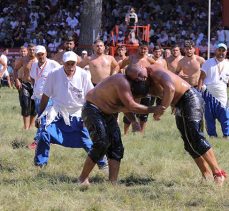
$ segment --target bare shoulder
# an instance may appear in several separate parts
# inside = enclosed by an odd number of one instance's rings
[[[153,59],[153,58],[148,56],[147,59],[150,64],[153,64],[157,62]]]
[[[205,62],[205,59],[203,57],[196,55],[196,57],[197,61],[201,64]]]
[[[116,84],[118,87],[122,86],[120,87],[125,86],[128,84],[128,81],[125,75],[121,73],[118,73],[114,75],[109,78],[112,78],[115,86]]]
[[[110,55],[104,55],[105,57],[106,58],[111,61],[112,61],[116,59],[112,56]]]

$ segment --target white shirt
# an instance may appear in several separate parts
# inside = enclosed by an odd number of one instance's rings
[[[206,85],[209,92],[222,103],[223,106],[226,106],[227,102],[227,85],[229,78],[229,63],[227,59],[224,59],[224,60],[220,62],[214,58],[209,58],[202,66],[202,71],[204,71],[206,75],[206,77],[204,81],[205,86]]]
[[[38,65],[38,61],[37,61],[32,64],[30,73],[30,77],[34,79],[35,83],[34,82],[33,94],[33,98],[37,98],[40,99],[43,93],[43,88],[48,75],[51,71],[59,67],[61,67],[61,65],[57,62],[53,60],[47,58],[45,63],[40,67]]]
[[[46,119],[47,121],[47,125],[51,123],[54,120],[58,113],[63,117],[66,124],[70,126],[69,116],[81,117],[81,110],[86,100],[86,95],[93,87],[90,79],[86,71],[79,67],[76,67],[76,71],[74,75],[71,79],[68,78],[64,70],[63,66],[53,71],[48,75],[43,91],[45,95],[52,98],[53,102],[53,106],[47,109],[46,113],[47,113]]]
[[[0,57],[4,62],[6,65],[8,61],[8,60],[6,55],[2,54]],[[0,72],[3,68],[3,65],[0,64]]]

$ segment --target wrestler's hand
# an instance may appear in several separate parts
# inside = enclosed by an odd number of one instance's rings
[[[22,87],[22,86],[21,82],[17,79],[15,81],[15,86],[19,91]]]
[[[0,71],[0,79],[2,79],[4,72]]]
[[[167,108],[161,105],[157,105],[156,107],[155,105],[154,111],[155,112],[153,112],[155,116],[159,116],[157,115],[161,116],[163,113],[164,115],[164,113],[166,109]]]
[[[160,120],[160,116],[162,115],[156,114],[153,115],[154,120],[159,121]]]
[[[171,114],[175,115],[176,111],[176,108],[175,107],[171,107]]]
[[[141,127],[139,123],[140,122],[135,121],[131,123],[132,127],[132,132],[140,132],[141,131]]]
[[[38,128],[40,127],[41,122],[39,118],[36,118],[35,123],[35,127]]]

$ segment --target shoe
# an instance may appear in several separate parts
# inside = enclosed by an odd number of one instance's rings
[[[42,169],[47,166],[47,163],[41,164],[35,164],[37,163],[33,164],[37,167],[41,168]]]
[[[33,142],[27,146],[30,150],[32,150],[36,149],[37,145],[37,142],[35,141]]]
[[[106,174],[107,175],[109,175],[109,169],[108,164],[104,164],[103,166],[99,166],[98,164],[99,170],[100,170]]]
[[[227,174],[224,170],[222,170],[213,174],[215,183],[220,186],[222,186],[224,182],[225,178],[226,180]]]

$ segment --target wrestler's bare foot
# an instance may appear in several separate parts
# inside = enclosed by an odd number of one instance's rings
[[[86,187],[90,186],[90,183],[88,178],[87,178],[84,180],[83,180],[79,178],[78,180],[78,184],[82,187]]]
[[[222,187],[225,180],[227,176],[226,172],[223,170],[220,171],[215,173],[214,174],[214,181],[218,186]]]

